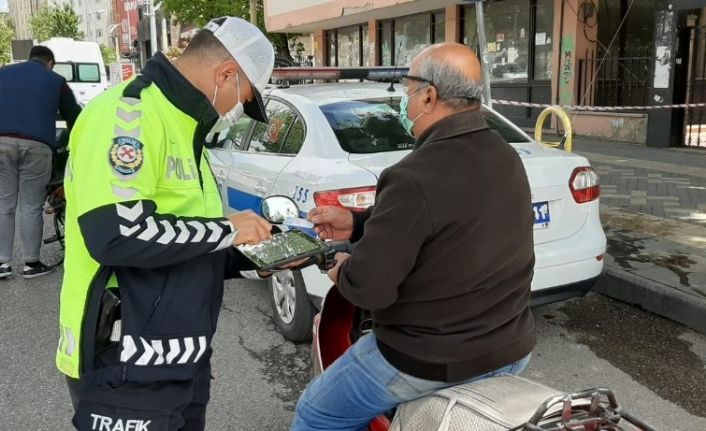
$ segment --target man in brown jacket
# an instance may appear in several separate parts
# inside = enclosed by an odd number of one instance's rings
[[[517,152],[487,125],[480,111],[481,71],[479,61],[470,49],[460,44],[438,44],[425,49],[414,59],[402,83],[405,94],[400,107],[401,123],[418,139],[412,154],[383,172],[378,183],[376,203],[368,212],[356,215],[341,209],[326,207],[314,209],[310,215],[322,237],[358,241],[353,255],[338,255],[338,264],[329,274],[342,295],[357,306],[371,310],[374,328],[310,385],[299,400],[292,430],[361,430],[374,417],[406,401],[414,400],[441,388],[491,377],[501,373],[518,373],[526,367],[535,344],[534,326],[529,306],[534,260],[531,196],[525,171]]]

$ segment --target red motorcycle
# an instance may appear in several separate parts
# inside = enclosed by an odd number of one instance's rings
[[[611,389],[598,388],[572,393],[566,393],[514,375],[506,375],[444,389],[422,398],[400,405],[393,415],[380,415],[367,426],[369,431],[612,431],[655,431],[652,427],[621,409]],[[373,329],[370,313],[353,305],[340,294],[334,285],[324,299],[321,312],[314,319],[312,354],[314,375],[318,376],[348,349],[358,339]],[[298,217],[299,212],[295,202],[286,197],[279,196],[264,199],[261,214],[272,223],[282,223],[284,213]],[[304,265],[317,264],[323,272],[335,265],[334,255],[336,251],[351,252],[349,243],[332,243],[326,254],[310,257]]]

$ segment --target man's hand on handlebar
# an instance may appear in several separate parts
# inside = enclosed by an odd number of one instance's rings
[[[234,240],[233,245],[237,245],[248,244],[252,245],[257,244],[272,237],[271,231],[273,226],[267,221],[250,210],[239,212],[228,217],[230,221],[238,232]]]
[[[328,271],[328,275],[334,284],[338,283],[339,274],[341,265],[351,256],[346,253],[337,253],[335,257],[336,261],[336,265]]]
[[[341,208],[328,206],[318,207],[311,210],[308,215],[308,220],[316,225],[315,230],[321,239],[326,240],[330,240],[345,241],[351,238],[353,231],[353,216],[350,211]]]
[[[281,271],[290,270],[294,270],[299,269],[300,266],[303,265],[309,261],[309,259],[303,259],[298,261],[287,264],[270,271],[266,271],[258,270],[258,275],[262,278],[267,278],[271,276],[275,273]]]

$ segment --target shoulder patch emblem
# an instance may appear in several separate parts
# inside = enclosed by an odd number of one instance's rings
[[[136,173],[141,167],[143,163],[143,144],[136,139],[129,137],[121,136],[113,139],[113,144],[110,149],[109,160],[114,170],[121,175],[131,175]]]

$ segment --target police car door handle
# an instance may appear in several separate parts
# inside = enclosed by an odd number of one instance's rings
[[[256,185],[258,186],[254,186],[254,190],[258,193],[264,196],[268,191],[268,188],[265,186]]]

